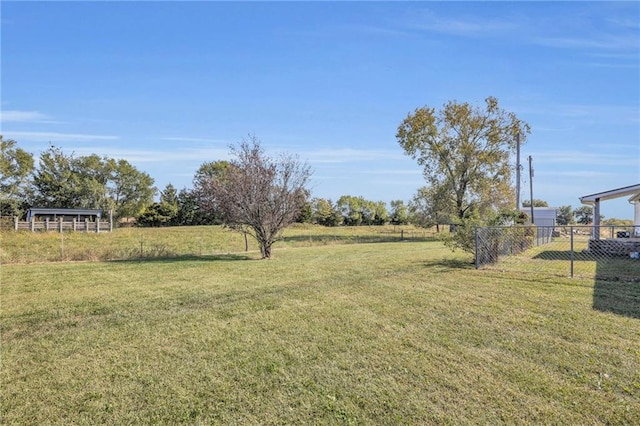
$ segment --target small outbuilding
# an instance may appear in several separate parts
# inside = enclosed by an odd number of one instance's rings
[[[533,207],[533,225],[543,227],[554,227],[556,224],[557,212],[558,208],[554,207]],[[525,213],[529,218],[529,222],[531,222],[531,207],[524,207],[520,208],[520,212]]]
[[[48,220],[53,221],[57,221],[61,220],[66,222],[76,220],[80,222],[88,221],[93,222],[102,218],[102,210],[96,209],[76,209],[72,208],[68,209],[60,208],[30,208],[27,213],[27,221],[35,220],[38,221]]]
[[[98,209],[58,208],[32,208],[28,210],[25,222],[20,222],[16,216],[15,221],[15,230],[32,230],[30,231],[42,230],[47,231],[52,230],[88,231],[92,230],[96,232],[105,231],[111,231],[113,227],[112,215],[110,211],[108,220],[102,220],[103,211]]]

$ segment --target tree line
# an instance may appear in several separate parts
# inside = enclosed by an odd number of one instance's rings
[[[154,185],[154,179],[125,160],[102,157],[96,154],[80,156],[64,152],[60,147],[50,146],[39,158],[39,163],[35,163],[33,155],[19,147],[15,140],[5,139],[0,134],[0,216],[25,218],[27,210],[32,207],[49,208],[87,208],[113,212],[114,219],[134,218],[139,226],[170,226],[215,225],[223,223],[222,209],[211,188],[212,183],[222,178],[229,170],[231,163],[225,160],[204,162],[194,174],[192,188],[178,189],[170,183],[159,192]],[[304,191],[301,208],[295,214],[294,220],[298,222],[332,226],[380,225],[390,223],[400,225],[412,223],[420,225],[428,224],[418,199],[407,204],[402,200],[395,200],[390,203],[390,210],[385,202],[368,200],[361,196],[343,195],[334,202],[330,199],[312,197],[309,191]]]
[[[284,227],[295,221],[316,223],[327,226],[350,225],[413,224],[427,227],[440,224],[456,224],[456,232],[446,243],[451,247],[472,251],[472,230],[479,225],[506,225],[524,223],[525,215],[516,208],[512,174],[515,167],[510,162],[518,143],[525,144],[530,126],[514,114],[499,107],[497,99],[489,96],[481,107],[450,100],[439,110],[427,106],[415,109],[398,126],[396,140],[401,148],[422,167],[426,183],[406,205],[402,200],[392,200],[390,212],[384,202],[366,200],[358,196],[344,195],[335,201],[312,197],[306,186],[311,174],[310,168],[295,157],[286,156],[276,159],[266,156],[258,140],[252,136],[232,149],[233,160],[204,162],[194,174],[193,188],[178,190],[170,184],[160,191],[159,200],[154,202],[155,189],[153,178],[124,161],[94,155],[75,157],[53,146],[40,157],[39,167],[35,167],[33,157],[18,147],[15,141],[2,139],[1,178],[2,215],[21,215],[28,206],[96,208],[113,211],[115,218],[136,217],[138,224],[149,226],[223,224],[257,238],[264,258],[269,257],[271,245]],[[591,222],[591,208],[586,206],[573,211],[569,205],[559,209],[558,224]]]
[[[140,171],[124,159],[118,160],[93,154],[85,156],[77,156],[65,153],[61,148],[53,146],[40,155],[38,167],[34,163],[33,155],[18,147],[16,141],[11,139],[5,140],[0,134],[0,215],[24,217],[29,207],[54,208],[78,208],[97,209],[113,212],[115,218],[135,216],[141,213],[152,201],[156,190],[153,185],[154,181],[148,174]]]

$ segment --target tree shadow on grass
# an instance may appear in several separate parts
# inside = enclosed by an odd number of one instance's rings
[[[281,241],[292,243],[310,243],[315,245],[319,245],[329,243],[351,244],[356,243],[378,243],[401,242],[407,241],[414,242],[425,242],[436,241],[436,238],[428,236],[421,236],[409,235],[402,237],[398,234],[388,235],[383,234],[377,235],[356,235],[348,236],[336,234],[335,235],[327,234],[320,234],[316,235],[306,235],[284,236]]]
[[[218,254],[214,255],[185,255],[154,257],[140,257],[125,259],[121,259],[111,260],[111,262],[130,263],[172,263],[188,261],[193,262],[195,261],[200,262],[227,261],[242,261],[255,260],[256,258],[245,255],[231,254]]]
[[[453,270],[475,270],[475,264],[472,260],[466,259],[431,259],[424,262],[423,265],[437,272],[449,272]]]

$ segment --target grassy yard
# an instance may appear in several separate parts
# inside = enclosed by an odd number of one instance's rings
[[[129,261],[1,265],[1,424],[309,424],[636,424],[640,414],[640,305],[628,303],[621,314],[595,301],[597,286],[600,302],[618,293],[619,287],[626,284],[474,270],[468,255],[452,253],[436,241],[381,242],[368,244],[306,244],[304,236],[275,247],[274,260],[257,261],[258,253],[239,250],[206,255]]]
[[[116,229],[112,232],[95,233],[73,232],[39,232],[4,230],[0,232],[0,263],[34,263],[58,261],[97,261],[148,258],[162,258],[186,256],[219,255],[223,253],[258,250],[257,243],[249,236],[245,242],[244,235],[218,226],[195,226],[191,227],[148,228],[124,228]],[[411,226],[329,227],[297,224],[285,230],[282,240],[273,245],[276,249],[322,245],[351,244],[374,242],[385,242],[406,240],[421,241],[432,239],[436,236],[436,228],[428,230]]]

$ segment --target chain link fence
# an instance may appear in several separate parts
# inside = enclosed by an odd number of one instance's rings
[[[512,226],[508,227],[477,227],[475,233],[475,256],[476,268],[493,269],[517,272],[611,280],[640,281],[640,229],[632,227],[598,226]]]

